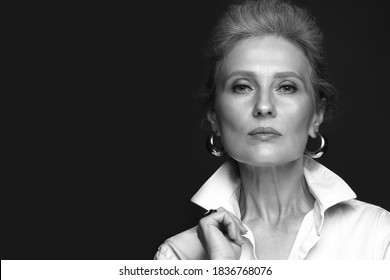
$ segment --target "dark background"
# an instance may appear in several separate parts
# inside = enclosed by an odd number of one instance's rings
[[[2,259],[151,259],[159,246],[165,239],[196,224],[203,211],[191,203],[190,199],[197,190],[224,161],[207,154],[204,143],[207,135],[200,129],[197,99],[207,76],[207,62],[204,55],[212,28],[228,4],[236,1],[154,1],[126,4],[33,7],[38,11],[32,17],[28,7],[17,9],[30,17],[24,21],[12,20],[9,26],[14,29],[14,62],[8,73],[15,79],[10,95],[14,100],[9,103],[12,111],[5,119],[11,128],[9,148],[10,155],[4,170],[9,179],[2,186]],[[301,1],[294,2],[313,11],[325,35],[330,80],[340,92],[340,112],[333,125],[321,129],[329,140],[329,150],[319,161],[339,175],[353,188],[359,199],[389,209],[387,174],[389,165],[388,102],[389,59],[387,10],[384,1],[361,4],[354,1]]]

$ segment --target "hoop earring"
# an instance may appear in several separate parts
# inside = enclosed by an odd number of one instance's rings
[[[224,155],[225,153],[225,149],[224,151],[223,146],[221,149],[217,148],[214,144],[214,139],[215,133],[211,133],[207,138],[206,143],[206,147],[209,152],[213,155],[217,157],[220,157]]]
[[[327,151],[328,146],[328,142],[327,138],[323,135],[321,133],[317,132],[317,135],[320,136],[321,140],[321,146],[317,150],[312,152],[310,151],[305,150],[304,154],[314,159],[319,158]]]

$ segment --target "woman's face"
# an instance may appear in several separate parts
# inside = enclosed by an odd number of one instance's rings
[[[283,38],[272,36],[245,39],[237,43],[222,62],[217,86],[214,112],[209,112],[208,117],[216,134],[221,136],[222,144],[229,155],[238,161],[255,166],[272,166],[289,162],[297,159],[303,155],[307,141],[308,134],[315,138],[315,133],[322,121],[323,112],[316,112],[314,102],[314,95],[310,80],[310,64],[303,52],[296,46]]]

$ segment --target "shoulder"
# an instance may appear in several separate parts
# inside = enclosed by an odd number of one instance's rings
[[[337,252],[338,257],[362,259],[390,259],[390,214],[387,210],[375,205],[355,199],[351,199],[337,204],[326,210],[321,231],[321,238],[323,246],[324,250],[329,250],[331,244],[333,246],[332,252]]]
[[[386,222],[390,224],[390,212],[383,208],[373,204],[361,201],[356,199],[353,199],[342,203],[340,204],[345,206],[344,207],[349,206],[352,211],[352,213],[360,218],[365,218],[374,219],[378,221],[381,221]]]
[[[333,215],[341,215],[353,217],[363,218],[369,218],[370,220],[374,218],[388,220],[386,221],[390,222],[390,212],[376,205],[365,202],[356,199],[352,199],[337,204],[333,206],[326,211],[328,215],[332,216]]]
[[[369,203],[354,199],[352,199],[337,204],[326,210],[325,215],[325,223],[338,227],[341,230],[349,229],[357,233],[368,233],[374,236],[378,236],[378,234],[382,233],[390,236],[390,212],[378,206]]]
[[[369,203],[354,199],[352,199],[347,201],[339,203],[326,210],[325,215],[326,219],[336,219],[341,220],[345,222],[347,221],[352,222],[356,225],[360,224],[361,225],[374,227],[378,229],[382,228],[390,231],[390,212],[378,206]]]
[[[372,240],[373,244],[373,250],[372,254],[374,259],[390,259],[390,212],[378,206],[368,203],[356,200],[349,202],[354,208],[358,210],[359,216],[363,223],[367,225],[367,229],[371,227],[373,234]]]
[[[363,221],[370,220],[375,227],[375,230],[385,232],[390,236],[390,212],[383,208],[372,204],[354,199],[346,203],[351,206],[354,210],[359,219]]]
[[[193,227],[167,239],[164,243],[160,245],[154,257],[155,260],[182,260],[201,259],[205,259],[205,254],[202,246],[197,236],[196,227]]]
[[[360,244],[370,244],[371,252],[374,259],[390,259],[390,213],[381,207],[365,202],[353,199],[338,204],[328,209],[324,219],[329,221],[326,223],[333,226],[333,230],[337,231],[339,238],[344,232],[347,236],[346,242],[351,242],[354,240],[360,240]]]

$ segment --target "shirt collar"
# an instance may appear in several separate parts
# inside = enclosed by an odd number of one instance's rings
[[[238,201],[241,182],[237,164],[234,160],[228,160],[209,178],[191,199],[192,202],[208,210],[223,207],[227,210],[233,213],[241,220],[241,216]],[[304,161],[304,175],[310,191],[313,195],[318,203],[320,215],[323,216],[326,209],[338,203],[355,198],[356,195],[344,180],[321,164],[310,158],[305,156]],[[318,230],[321,225],[317,225]]]

